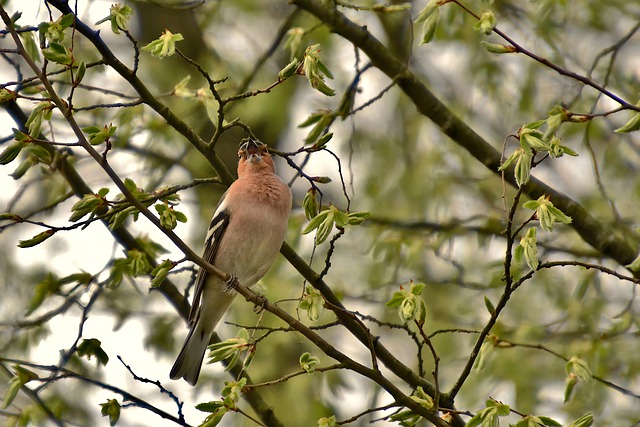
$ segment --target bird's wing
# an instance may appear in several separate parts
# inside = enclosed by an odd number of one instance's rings
[[[225,203],[225,197],[223,196],[211,221],[205,242],[205,247],[203,259],[213,264],[220,245],[220,243],[229,224],[230,215]],[[196,321],[204,287],[209,272],[200,267],[196,277],[196,287],[188,322],[192,324]]]

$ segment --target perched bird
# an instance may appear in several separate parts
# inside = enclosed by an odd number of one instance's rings
[[[248,138],[243,140],[239,150],[238,178],[228,189],[218,204],[207,233],[203,258],[226,273],[234,274],[241,284],[249,287],[258,282],[266,273],[273,263],[284,240],[292,202],[292,196],[289,187],[276,175],[274,162],[264,143]],[[223,280],[208,273],[201,267],[196,278],[196,287],[189,319],[191,330],[170,373],[171,379],[183,378],[192,386],[197,382],[206,349],[215,327],[230,305],[236,294]]]

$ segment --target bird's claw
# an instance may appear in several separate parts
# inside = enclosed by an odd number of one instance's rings
[[[233,291],[237,288],[238,282],[238,280],[236,276],[230,273],[225,281],[225,292]]]
[[[264,310],[265,310],[268,304],[268,301],[266,297],[260,294],[256,294],[257,301],[255,303],[254,307],[254,311],[256,314],[260,313]]]

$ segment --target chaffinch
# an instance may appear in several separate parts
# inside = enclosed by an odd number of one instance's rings
[[[203,258],[223,271],[235,275],[241,284],[249,287],[258,282],[266,273],[273,263],[284,240],[292,202],[291,189],[275,174],[275,165],[266,145],[258,141],[249,138],[244,140],[239,150],[238,178],[228,189],[218,204],[207,233]],[[201,268],[197,273],[195,293],[189,318],[190,331],[170,374],[171,379],[183,378],[192,386],[197,382],[205,352],[215,327],[234,299],[236,292],[228,289],[223,280],[208,273]]]

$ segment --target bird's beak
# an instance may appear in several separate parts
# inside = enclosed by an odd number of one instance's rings
[[[246,149],[247,155],[247,160],[251,162],[255,162],[261,160],[263,156],[259,149],[259,147],[254,140],[248,140]]]

